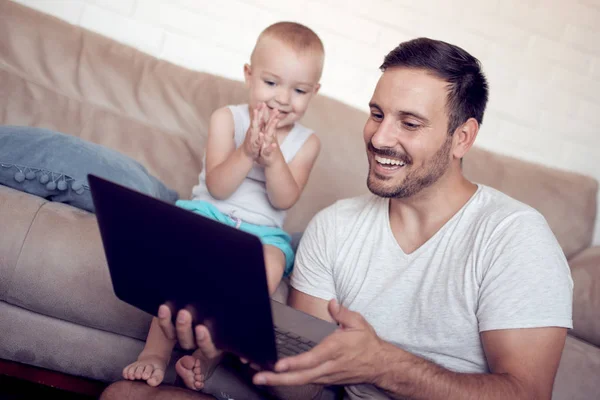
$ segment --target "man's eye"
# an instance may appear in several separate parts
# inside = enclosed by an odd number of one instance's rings
[[[404,127],[409,130],[416,130],[420,128],[420,126],[421,125],[408,122],[403,122]]]
[[[383,119],[383,115],[378,113],[373,113],[372,111],[371,116],[374,120],[379,121]]]

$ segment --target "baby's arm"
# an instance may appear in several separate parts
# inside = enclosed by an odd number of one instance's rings
[[[285,162],[283,154],[279,151],[272,152],[274,157],[271,163],[265,167],[266,185],[267,192],[270,202],[275,208],[282,209],[287,209],[293,206],[299,198],[309,177],[310,173],[320,151],[320,141],[316,135],[312,134],[305,142],[289,164]]]
[[[207,189],[214,198],[222,200],[226,199],[233,194],[246,177],[251,169],[254,161],[252,155],[246,151],[245,146],[241,146],[236,149],[234,137],[234,125],[232,111],[225,107],[217,110],[212,114],[209,129],[206,151],[206,181]]]

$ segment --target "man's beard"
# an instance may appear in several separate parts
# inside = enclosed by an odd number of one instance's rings
[[[379,176],[374,172],[372,163],[377,163],[374,158],[370,158],[370,172],[367,181],[367,186],[372,193],[379,196],[387,198],[407,198],[413,196],[434,183],[440,179],[448,169],[450,162],[449,157],[452,145],[452,136],[448,135],[447,139],[429,162],[425,166],[415,170],[411,170],[397,186],[390,186],[385,183],[394,179]],[[395,155],[394,152],[387,149],[377,150],[369,143],[368,148],[375,154],[386,156],[394,157],[404,161],[411,160],[405,155]],[[400,168],[407,168],[411,165],[408,161],[405,166]]]

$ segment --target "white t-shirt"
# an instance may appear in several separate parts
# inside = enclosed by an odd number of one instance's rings
[[[572,280],[566,259],[556,239],[542,215],[532,208],[492,188],[480,185],[475,194],[433,237],[412,253],[405,254],[393,236],[389,221],[389,199],[368,195],[340,201],[320,212],[310,223],[302,237],[291,282],[292,286],[303,293],[327,300],[335,298],[346,307],[363,315],[380,337],[410,352],[456,372],[473,373],[489,372],[479,333],[489,330],[554,326],[572,328]],[[360,385],[348,387],[347,391],[351,398],[386,398],[372,386]]]

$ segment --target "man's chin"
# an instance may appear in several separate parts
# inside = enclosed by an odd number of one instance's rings
[[[375,178],[374,180],[370,175],[367,181],[367,186],[370,191],[374,194],[381,197],[387,198],[396,197],[397,193],[397,187],[392,186],[384,183],[383,180]]]

